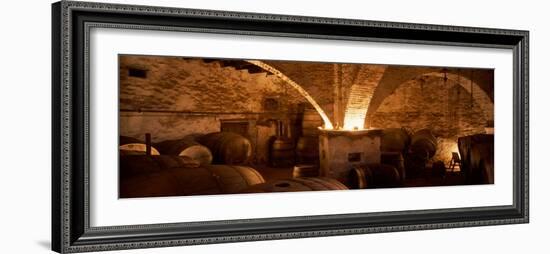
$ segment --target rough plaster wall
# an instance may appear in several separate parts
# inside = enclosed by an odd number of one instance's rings
[[[462,86],[450,81],[444,84],[443,79],[438,77],[424,77],[408,81],[395,90],[393,94],[385,99],[372,118],[372,126],[380,128],[397,128],[404,127],[414,132],[421,129],[430,128],[438,139],[438,149],[433,159],[448,162],[451,157],[451,151],[457,151],[456,141],[459,136],[469,135],[477,133],[484,133],[487,122],[483,109]]]
[[[188,116],[173,114],[143,113],[123,112],[120,115],[120,135],[134,137],[143,140],[145,133],[151,133],[153,142],[159,142],[164,140],[177,139],[190,135],[195,134],[215,132],[220,130],[220,120],[213,116]]]
[[[273,76],[268,76],[264,73],[250,74],[245,70],[236,70],[231,67],[221,67],[218,62],[206,63],[197,59],[185,59],[172,57],[121,56],[120,61],[120,109],[161,109],[185,111],[239,112],[258,112],[262,110],[262,101],[265,96],[269,96],[285,98],[291,103],[303,102],[302,98],[291,91],[286,84]],[[128,77],[128,67],[135,67],[147,70],[147,78]]]
[[[151,133],[153,142],[181,138],[190,134],[202,134],[220,131],[220,120],[229,119],[245,119],[255,127],[257,123],[266,127],[249,135],[255,145],[253,149],[257,152],[259,160],[265,160],[267,152],[267,141],[271,135],[275,135],[275,128],[271,126],[270,119],[281,119],[295,113],[298,104],[306,101],[275,76],[268,76],[264,73],[250,74],[245,70],[236,70],[232,67],[221,67],[218,62],[205,63],[201,60],[170,57],[122,56],[120,60],[120,109],[127,111],[120,114],[120,135],[129,136],[142,139],[146,133]],[[279,99],[281,111],[264,111],[263,102],[266,97]],[[132,77],[128,75],[128,68],[135,68],[147,70],[147,78]],[[163,112],[139,112],[143,111],[152,110]]]

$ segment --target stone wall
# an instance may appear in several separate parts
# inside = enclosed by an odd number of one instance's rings
[[[120,135],[143,139],[145,133],[151,133],[153,142],[182,138],[186,136],[220,131],[221,121],[227,120],[248,122],[250,131],[247,136],[253,143],[259,161],[265,161],[267,157],[267,143],[270,136],[276,135],[276,127],[274,120],[284,120],[289,124],[290,119],[294,119],[297,112],[298,105],[307,102],[286,84],[276,77],[265,73],[250,74],[247,70],[237,70],[232,67],[223,67],[217,62],[205,62],[199,59],[188,59],[173,57],[121,56],[119,72],[120,78]],[[279,104],[279,110],[268,110],[264,106],[266,98],[275,99]],[[130,69],[146,71],[145,77],[130,76]]]

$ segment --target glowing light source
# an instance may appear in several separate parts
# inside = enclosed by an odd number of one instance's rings
[[[346,108],[346,113],[344,117],[344,124],[343,129],[352,131],[355,130],[359,130],[364,129],[364,125],[367,109],[365,108],[349,108],[349,105],[347,109]]]

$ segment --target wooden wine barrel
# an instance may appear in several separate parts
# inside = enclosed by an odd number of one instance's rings
[[[371,176],[370,170],[363,169],[366,167],[356,167],[350,171],[348,178],[348,181],[346,185],[351,189],[365,189],[370,186],[368,183],[367,179],[372,177]]]
[[[162,155],[154,155],[150,156],[144,155],[127,155],[125,156],[120,156],[119,163],[121,177],[133,176],[138,175],[146,174],[160,171],[172,168],[179,168],[183,167],[188,168],[195,168],[200,166],[199,162],[191,158],[184,156]]]
[[[341,190],[347,190],[348,188],[337,180],[331,178],[315,177],[300,177],[296,178],[279,180],[272,181],[261,184],[255,185],[243,190],[243,192],[250,193],[259,193],[282,192],[314,191]]]
[[[126,155],[119,157],[119,173],[121,179],[138,175],[148,174],[161,171],[161,168],[157,161],[151,158],[155,156],[139,155]]]
[[[200,166],[201,164],[200,162],[192,158],[187,156],[169,155],[160,155],[158,156],[152,156],[152,159],[156,161],[162,169],[179,168],[183,167],[188,168],[195,168]]]
[[[411,143],[409,148],[410,152],[416,154],[417,156],[421,155],[425,155],[429,156],[426,159],[432,158],[435,154],[437,147],[437,140],[430,129],[423,129],[414,133],[411,139]]]
[[[494,184],[494,156],[489,156],[491,157],[487,157],[483,162],[482,175],[482,179],[484,184]]]
[[[319,134],[319,127],[323,126],[324,123],[319,113],[314,109],[306,108],[304,111],[302,121],[302,136],[318,136]]]
[[[216,164],[246,164],[252,156],[252,149],[251,142],[246,138],[238,134],[230,132],[218,132],[205,135],[196,140],[201,144],[207,147],[212,154],[213,158],[212,162]]]
[[[193,159],[197,161],[202,165],[206,165],[211,164],[212,160],[212,154],[208,148],[193,140],[189,138],[183,138],[185,139],[172,140],[168,140],[155,144],[155,147],[158,148],[159,152],[163,154],[169,155],[173,155],[186,156]]]
[[[142,141],[138,139],[130,137],[124,136],[120,136],[119,139],[119,151],[120,155],[145,155],[146,153],[146,144]],[[151,147],[151,155],[158,155],[160,154],[158,150],[154,147]]]
[[[434,161],[436,162],[432,163],[432,176],[440,177],[444,177],[446,173],[446,166],[444,162],[442,161]]]
[[[404,161],[406,176],[408,178],[416,178],[422,176],[424,174],[428,160],[429,155],[428,151],[416,151],[416,153],[408,153],[404,155]]]
[[[399,128],[391,128],[387,129],[384,129],[381,138],[380,150],[383,152],[398,152],[402,153],[406,151],[411,141],[410,135],[405,129]]]
[[[381,155],[381,163],[384,164],[390,165],[395,167],[399,173],[401,181],[404,181],[406,177],[404,159],[401,153],[399,152],[382,152]]]
[[[288,167],[294,165],[294,156],[295,158],[294,149],[294,145],[291,139],[280,137],[272,139],[270,147],[270,162],[271,166],[276,167]]]
[[[298,164],[300,165],[295,165],[293,171],[293,176],[294,178],[299,177],[318,177],[320,173],[319,170],[319,166],[314,164]]]
[[[296,146],[296,155],[297,163],[308,163],[319,164],[319,138],[316,136],[303,136],[298,139]]]
[[[266,182],[263,178],[257,171],[250,167],[227,165],[207,165],[195,168],[174,168],[166,169],[148,174],[139,175],[132,177],[120,179],[120,198],[172,196],[227,194],[233,194],[240,193],[242,190],[254,185],[260,184]]]
[[[458,138],[458,145],[461,158],[461,172],[463,172],[466,178],[466,182],[470,184],[476,184],[493,183],[494,169],[494,134],[477,134],[475,135],[467,136]]]
[[[264,183],[265,181],[261,174],[253,168],[244,166],[222,165],[210,165],[205,167],[207,169],[218,179],[218,184],[221,192],[226,194],[237,193],[246,188],[254,185]]]
[[[396,168],[390,165],[382,164],[368,164],[370,165],[357,166],[352,170],[350,172],[348,187],[352,189],[380,188],[396,187],[402,185],[401,179],[399,173]]]

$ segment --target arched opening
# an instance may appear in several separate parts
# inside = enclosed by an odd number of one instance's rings
[[[293,88],[309,102],[315,109],[319,114],[323,120],[325,129],[332,129],[333,127],[332,123],[327,115],[321,107],[313,98],[310,94],[297,83],[284,74],[280,71],[274,67],[261,61],[255,60],[244,60],[247,62],[255,65],[271,73],[287,83]]]
[[[447,162],[451,160],[452,152],[458,152],[457,139],[463,136],[485,133],[488,123],[492,122],[493,116],[493,104],[489,97],[473,82],[459,75],[437,72],[420,75],[401,84],[388,96],[382,102],[375,112],[370,112],[369,119],[371,128],[405,128],[411,133],[427,128],[431,130],[437,139],[437,151],[434,157],[434,161],[443,161]]]
[[[401,83],[396,86],[390,88],[385,97],[381,100],[383,101],[389,96],[391,96],[401,85],[406,84],[412,80],[418,79],[424,77],[437,77],[441,79],[445,79],[445,76],[450,82],[454,82],[459,85],[470,94],[471,100],[481,105],[487,122],[492,122],[493,120],[494,105],[492,100],[486,92],[481,88],[479,84],[470,78],[464,75],[450,72],[430,72],[420,74]],[[373,104],[371,103],[368,108],[366,117],[365,118],[365,126],[370,128],[371,124],[372,116],[377,112],[382,103]],[[377,89],[381,89],[378,86]]]

